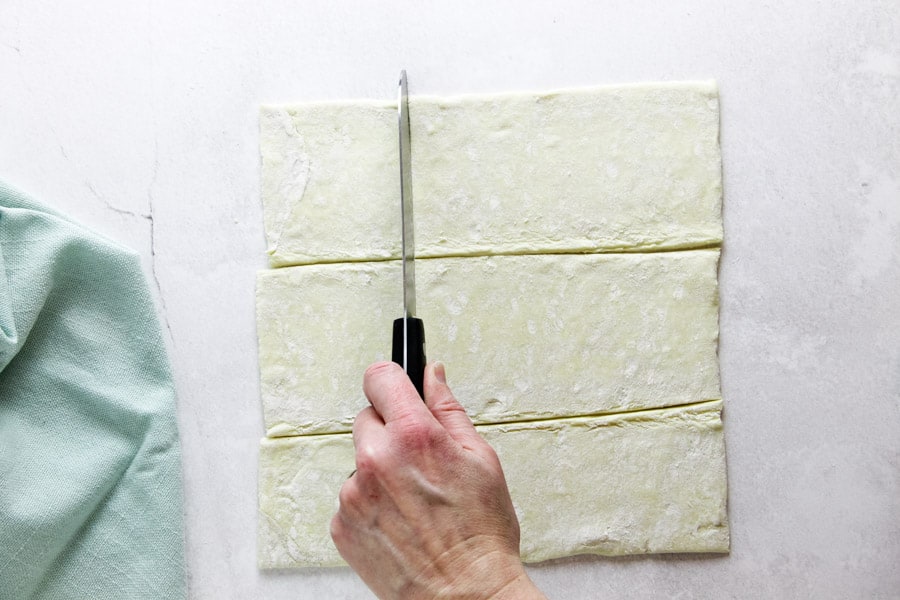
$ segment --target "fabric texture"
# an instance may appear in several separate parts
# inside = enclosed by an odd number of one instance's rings
[[[181,598],[186,596],[180,453],[176,417],[175,392],[159,324],[137,255],[0,183],[0,599],[98,599]]]

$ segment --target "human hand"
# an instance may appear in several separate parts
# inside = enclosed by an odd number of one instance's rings
[[[516,598],[544,598],[526,575],[519,557],[519,527],[499,460],[493,449],[482,439],[446,384],[443,364],[428,364],[424,378],[425,404],[402,369],[394,363],[376,363],[366,370],[363,389],[371,405],[359,413],[353,427],[357,469],[340,490],[340,508],[331,523],[331,535],[340,554],[381,599],[458,598],[485,599]]]

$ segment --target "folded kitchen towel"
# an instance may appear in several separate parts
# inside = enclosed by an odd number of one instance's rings
[[[0,599],[89,599],[182,598],[186,596],[180,456],[175,409],[175,393],[157,316],[137,255],[0,183]]]

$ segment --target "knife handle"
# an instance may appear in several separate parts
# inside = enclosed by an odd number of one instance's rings
[[[412,317],[400,317],[393,322],[392,361],[403,366],[419,394],[424,400],[424,371],[426,362],[424,326],[422,319]],[[405,336],[407,350],[406,365],[404,365],[404,338]],[[404,332],[404,320],[407,324]]]

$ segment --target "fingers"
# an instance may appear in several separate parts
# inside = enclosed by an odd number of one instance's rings
[[[369,401],[385,423],[409,418],[432,420],[429,412],[409,378],[400,366],[391,362],[380,362],[372,365],[365,371],[363,386],[364,392]]]
[[[426,365],[424,380],[424,388],[426,403],[428,408],[437,420],[450,434],[453,438],[467,449],[472,450],[476,444],[479,449],[484,443],[464,409],[459,403],[446,383],[445,368],[440,361]]]
[[[374,453],[376,448],[384,444],[383,440],[384,436],[384,422],[380,416],[373,407],[369,406],[362,410],[355,419],[352,429],[352,435],[357,461],[357,469],[359,469],[359,456],[367,457]]]
[[[356,467],[343,484],[339,492],[339,509],[331,524],[331,535],[343,557],[344,548],[350,546],[348,540],[352,534],[346,523],[365,522],[365,507],[379,497],[380,486],[375,470],[377,468],[379,448],[384,446],[384,423],[373,407],[368,406],[359,413],[354,422],[352,436],[355,449],[355,461]]]
[[[495,455],[490,447],[477,432],[463,407],[458,403],[446,382],[444,365],[440,363],[432,363],[426,366],[424,377],[425,403],[420,397],[406,374],[398,364],[386,362],[372,364],[367,370],[364,377],[364,391],[371,404],[375,414],[364,411],[362,425],[354,427],[354,438],[357,450],[357,466],[361,458],[360,450],[366,451],[367,446],[356,440],[358,429],[361,438],[370,439],[364,432],[371,431],[373,443],[379,443],[383,440],[373,433],[378,425],[379,434],[383,435],[384,426],[392,423],[403,424],[400,430],[407,434],[406,446],[426,445],[434,440],[430,424],[439,425],[459,444],[465,449],[476,452],[483,457],[496,461]],[[380,423],[372,419],[376,414],[380,419]]]

